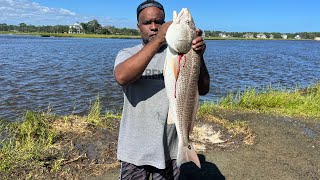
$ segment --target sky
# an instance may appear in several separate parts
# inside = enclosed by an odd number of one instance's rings
[[[188,8],[193,16],[196,26],[202,30],[235,32],[279,32],[284,33],[307,32],[320,32],[320,0],[220,0],[157,0],[164,6],[166,13],[166,21],[170,21],[174,10],[179,11],[183,8]],[[21,23],[36,25],[69,25],[78,22],[87,22],[96,19],[103,26],[109,25],[121,28],[125,27],[130,28],[136,28],[136,7],[145,0],[118,0],[114,1],[106,0],[0,0],[0,23],[17,25]]]

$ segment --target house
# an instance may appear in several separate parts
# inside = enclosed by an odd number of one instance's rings
[[[315,37],[315,39],[313,40],[320,41],[320,37]]]
[[[224,38],[226,38],[228,36],[224,33],[219,33],[218,36]]]
[[[301,37],[298,33],[297,36],[296,34],[294,38],[297,39],[301,39]]]
[[[260,33],[256,35],[257,38],[262,39],[267,39],[266,35],[262,33]]]
[[[274,39],[274,35],[272,34],[270,34],[269,37],[269,39]]]
[[[285,34],[281,34],[281,36],[283,39],[287,39],[287,35]]]
[[[254,35],[251,33],[247,33],[242,36],[245,38],[254,38]]]
[[[83,27],[78,23],[74,23],[74,24],[69,26],[69,30],[68,33],[71,34],[75,34],[73,33],[77,34],[84,33],[83,31]]]

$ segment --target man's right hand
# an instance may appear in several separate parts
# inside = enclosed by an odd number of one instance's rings
[[[167,22],[161,25],[159,28],[156,36],[155,39],[156,40],[159,42],[160,42],[161,46],[165,44],[166,42],[166,38],[165,40],[166,33],[169,27],[172,23],[172,21],[168,22]]]

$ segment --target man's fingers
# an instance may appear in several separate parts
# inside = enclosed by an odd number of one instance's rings
[[[196,29],[197,36],[201,36],[203,33],[201,29]]]

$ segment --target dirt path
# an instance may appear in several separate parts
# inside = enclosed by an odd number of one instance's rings
[[[215,112],[215,115],[231,120],[243,120],[248,121],[250,126],[256,134],[255,145],[241,145],[235,148],[227,148],[225,149],[217,148],[204,153],[199,157],[203,160],[201,171],[193,169],[192,165],[188,164],[182,168],[187,169],[182,176],[191,179],[199,178],[200,179],[252,179],[281,179],[288,180],[301,179],[316,180],[320,179],[320,121],[314,120],[299,119],[284,117],[252,113],[236,112]],[[117,179],[119,171],[116,169],[105,174],[101,177],[93,179]]]

